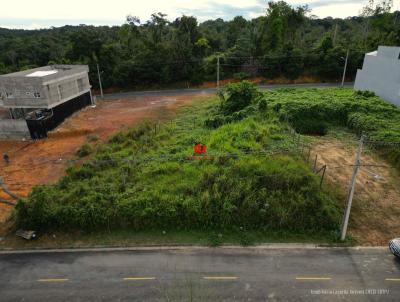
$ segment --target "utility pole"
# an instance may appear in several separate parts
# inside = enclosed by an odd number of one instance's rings
[[[344,85],[345,77],[346,73],[348,60],[349,54],[349,48],[347,51],[345,62],[343,74],[341,86],[343,89]]]
[[[362,134],[359,142],[359,146],[357,152],[355,163],[349,189],[348,196],[347,204],[342,224],[341,233],[341,241],[344,241],[346,236],[349,218],[352,205],[352,202],[354,194],[356,182],[357,175],[360,167],[361,161],[361,155],[365,138],[365,134]]]
[[[101,96],[102,100],[104,96],[103,93],[102,84],[100,72],[99,68],[99,64],[97,64],[97,67],[98,77],[100,89]]]
[[[217,60],[217,88],[221,87],[220,86],[220,58],[218,55]]]

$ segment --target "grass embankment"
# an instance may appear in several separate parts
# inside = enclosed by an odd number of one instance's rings
[[[158,234],[164,229],[166,233],[181,232],[205,232],[217,241],[225,234],[235,234],[236,238],[227,242],[265,241],[277,234],[296,240],[319,238],[333,239],[338,228],[341,213],[335,193],[327,188],[319,189],[319,177],[314,174],[293,145],[293,137],[288,133],[288,124],[280,121],[277,114],[254,88],[238,83],[227,90],[222,104],[217,98],[184,109],[173,123],[163,125],[156,129],[149,123],[116,135],[106,143],[99,146],[90,159],[79,167],[69,167],[66,176],[55,185],[35,187],[27,199],[18,203],[16,214],[18,226],[46,231],[106,231],[131,230],[137,232],[153,230]],[[197,141],[207,145],[208,153],[205,160],[192,160],[193,146]]]

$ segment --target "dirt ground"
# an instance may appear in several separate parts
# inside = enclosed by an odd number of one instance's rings
[[[357,178],[354,198],[349,227],[350,234],[362,245],[386,245],[391,238],[400,237],[400,178],[399,173],[395,170],[386,162],[379,158],[366,145],[361,160],[363,165],[368,165],[361,168]],[[318,167],[327,164],[327,171],[326,175],[327,179],[342,188],[343,192],[347,194],[350,181],[353,170],[357,146],[357,143],[351,144],[344,144],[339,140],[331,138],[320,138],[314,146],[311,158],[314,160],[316,154],[318,154]]]
[[[88,107],[70,117],[61,125],[49,134],[49,138],[37,141],[7,140],[0,140],[0,154],[8,153],[10,161],[7,165],[1,158],[0,167],[0,176],[8,189],[13,193],[24,198],[28,194],[34,185],[55,183],[64,173],[67,159],[73,158],[77,149],[91,137],[96,136],[100,141],[104,141],[114,133],[119,130],[133,126],[139,122],[148,119],[161,121],[171,119],[179,107],[194,101],[200,100],[202,96],[191,96],[164,97],[160,96],[144,97],[135,97],[113,101],[99,101],[95,107]],[[13,207],[0,203],[0,235],[5,232],[6,226],[5,222],[10,216]],[[12,199],[0,189],[0,198],[8,200]]]

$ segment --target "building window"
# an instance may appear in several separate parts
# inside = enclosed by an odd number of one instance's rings
[[[34,98],[40,98],[41,96],[42,95],[38,92],[35,92],[34,94]]]
[[[6,95],[8,99],[10,99],[14,98],[14,97],[13,93],[9,92],[6,92]]]

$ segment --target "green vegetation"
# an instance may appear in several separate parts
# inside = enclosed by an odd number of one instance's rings
[[[221,59],[221,79],[228,78],[244,79],[248,77],[262,77],[272,79],[284,77],[288,80],[294,80],[302,76],[319,80],[339,80],[342,74],[343,58],[350,47],[350,57],[348,63],[348,78],[354,78],[357,68],[361,65],[364,53],[376,49],[378,45],[400,45],[400,28],[399,24],[400,12],[390,13],[391,1],[371,1],[360,16],[343,19],[324,18],[317,20],[306,6],[292,7],[284,1],[266,3],[266,14],[251,20],[238,16],[229,21],[220,19],[208,20],[200,24],[194,16],[181,16],[171,22],[165,14],[160,13],[152,14],[148,21],[141,22],[135,16],[127,16],[126,23],[121,26],[67,26],[56,28],[37,30],[10,30],[0,28],[0,74],[50,64],[70,63],[75,64],[88,64],[90,68],[90,80],[94,87],[99,87],[96,71],[96,63],[100,65],[102,71],[103,87],[134,88],[196,85],[204,81],[215,81],[216,75],[217,55]]]
[[[345,126],[359,135],[364,132],[367,135],[369,140],[384,142],[400,142],[400,109],[394,105],[385,102],[370,92],[354,92],[348,89],[325,89],[322,91],[319,89],[282,89],[275,91],[268,91],[265,96],[269,103],[278,114],[282,120],[288,120],[299,133],[325,135],[329,127],[340,126]],[[380,153],[394,164],[398,168],[400,168],[400,150],[399,146],[392,147],[391,145],[380,144],[376,146]]]
[[[261,93],[249,82],[243,82],[230,85],[216,98],[182,109],[176,120],[163,124],[158,131],[148,122],[127,131],[118,133],[107,142],[99,145],[90,159],[78,167],[72,165],[67,171],[67,175],[55,185],[35,187],[27,200],[20,200],[16,207],[17,224],[21,227],[50,231],[64,230],[77,231],[116,231],[125,230],[161,232],[199,232],[207,235],[208,244],[217,245],[224,242],[220,234],[236,233],[235,239],[245,246],[261,239],[255,232],[262,234],[284,234],[289,237],[316,235],[332,239],[336,236],[341,216],[341,197],[336,189],[327,184],[320,188],[319,179],[305,162],[290,130],[290,124],[297,128],[301,120],[299,131],[312,134],[321,133],[321,124],[328,133],[346,126],[357,134],[367,130],[370,139],[388,141],[399,140],[400,110],[370,94],[359,93],[346,89],[283,89]],[[206,156],[193,156],[193,145],[199,142],[206,145],[208,151]],[[383,155],[393,160],[399,156],[399,149],[381,149]],[[308,121],[312,126],[307,129]]]
[[[93,150],[90,144],[86,143],[84,144],[76,151],[76,155],[79,157],[83,157],[87,156],[92,153]]]
[[[263,230],[267,232],[308,233],[323,233],[332,235],[336,232],[341,215],[335,192],[327,187],[321,190],[319,186],[319,177],[315,175],[301,157],[285,122],[280,122],[274,110],[250,111],[242,118],[211,129],[204,123],[209,117],[222,111],[226,116],[232,116],[243,110],[243,100],[234,96],[239,95],[260,95],[248,82],[229,86],[224,99],[201,102],[182,111],[174,124],[165,123],[155,135],[153,126],[147,123],[123,133],[118,133],[105,144],[100,145],[91,160],[78,167],[69,168],[66,176],[55,185],[35,187],[27,200],[20,201],[16,206],[17,222],[22,227],[45,230],[67,229],[72,230],[108,230],[129,229],[138,231],[151,229],[164,230],[202,230],[220,232],[227,230],[240,232],[244,230]],[[208,146],[207,156],[201,159],[192,156],[194,142],[200,142]],[[247,107],[266,106],[257,96],[246,103]],[[217,245],[219,237],[211,236],[210,241]],[[241,241],[249,244],[252,240],[244,235]],[[238,108],[236,113],[226,108]]]

